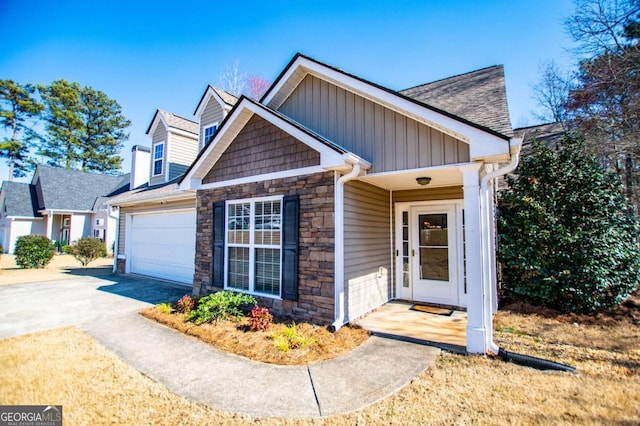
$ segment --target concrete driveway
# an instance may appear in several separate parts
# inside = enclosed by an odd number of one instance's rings
[[[152,279],[134,276],[112,275],[104,277],[81,277],[70,280],[60,280],[37,283],[9,285],[0,287],[0,338],[4,338],[59,327],[110,319],[157,303],[176,300],[185,294],[191,293],[191,288]]]

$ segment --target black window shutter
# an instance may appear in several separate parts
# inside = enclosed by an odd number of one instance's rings
[[[224,288],[224,251],[225,229],[225,201],[214,203],[213,208],[213,212],[212,265],[212,285],[215,287]]]
[[[282,285],[282,298],[286,300],[298,300],[298,250],[299,228],[299,198],[296,194],[292,196],[284,196],[282,210],[283,214],[282,227],[282,275],[281,279]]]

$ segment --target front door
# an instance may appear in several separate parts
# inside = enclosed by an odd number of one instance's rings
[[[411,253],[410,257],[411,269],[410,274],[411,278],[412,298],[415,301],[436,303],[456,306],[459,305],[458,291],[457,226],[455,205],[440,205],[438,206],[421,206],[411,207],[409,213],[410,221],[409,225]]]

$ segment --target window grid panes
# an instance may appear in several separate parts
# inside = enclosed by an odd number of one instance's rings
[[[154,146],[154,152],[153,173],[154,175],[158,175],[162,174],[163,164],[163,157],[164,145],[162,144],[158,144]]]
[[[204,137],[203,144],[206,146],[212,139],[217,129],[217,123],[213,125],[205,128],[204,131]]]
[[[281,199],[272,199],[262,201],[252,201],[232,202],[228,204],[226,221],[227,227],[227,287],[262,294],[280,296],[281,266]]]

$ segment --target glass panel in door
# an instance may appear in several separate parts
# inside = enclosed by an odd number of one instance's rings
[[[447,214],[418,214],[419,238],[419,249],[420,279],[425,280],[449,281],[449,247]]]

